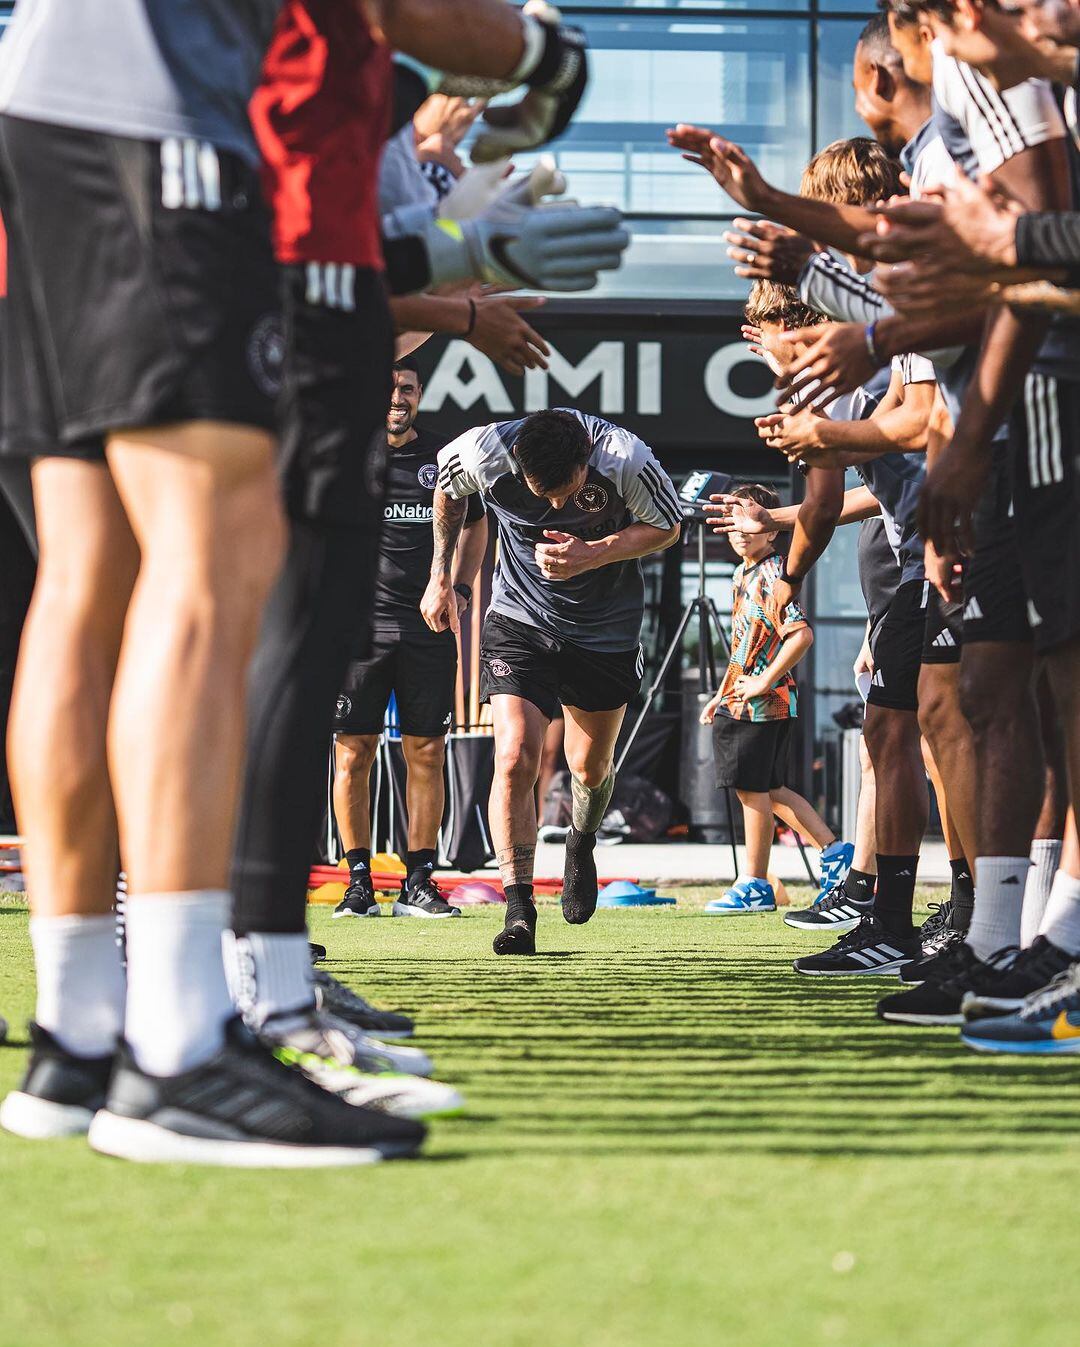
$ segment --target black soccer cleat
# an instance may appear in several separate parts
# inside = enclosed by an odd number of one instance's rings
[[[839,934],[853,929],[872,907],[872,898],[864,904],[853,902],[847,895],[842,883],[833,888],[820,900],[808,908],[786,912],[783,919],[786,924],[797,929]]]
[[[31,1021],[28,1026],[31,1045],[31,1053],[21,1088],[8,1094],[0,1108],[0,1125],[14,1134],[31,1139],[47,1139],[85,1134],[97,1110],[103,1107],[114,1059],[113,1054],[91,1058],[81,1057],[66,1051],[51,1033]]]
[[[332,918],[353,917],[378,917],[382,913],[375,895],[370,871],[365,869],[352,872],[350,881],[341,901],[334,909]]]
[[[523,919],[518,919],[509,922],[493,941],[493,950],[496,955],[535,955],[536,949],[535,928]]]
[[[380,1010],[322,968],[313,971],[316,1006],[367,1034],[387,1039],[408,1038],[414,1033],[414,1022],[409,1017],[395,1012]]]
[[[461,917],[461,909],[450,904],[439,889],[433,878],[429,874],[420,882],[410,888],[407,883],[403,883],[399,898],[393,903],[392,916],[398,916],[434,919]]]
[[[120,1048],[105,1107],[97,1113],[89,1130],[90,1145],[99,1152],[143,1163],[195,1163],[243,1168],[298,1168],[357,1165],[416,1153],[426,1131],[420,1124],[352,1105],[308,1080],[298,1069],[282,1063],[235,1018],[227,1022],[225,1041],[220,1051],[204,1064],[175,1076],[155,1077],[139,1068],[126,1044]]]
[[[909,936],[898,936],[891,933],[871,914],[866,914],[855,928],[842,936],[833,947],[819,954],[801,957],[793,962],[794,970],[802,974],[818,976],[880,975],[895,974],[904,964],[919,956],[918,934],[914,932]]]
[[[571,924],[583,924],[589,921],[595,912],[598,894],[598,881],[594,855],[597,834],[580,832],[572,826],[566,838],[566,857],[564,871],[564,883],[561,902],[564,919]]]
[[[998,981],[1002,972],[1015,958],[1016,951],[1012,949],[999,951],[986,960],[981,960],[965,942],[950,951],[947,967],[952,970],[951,976],[938,977],[882,999],[877,1006],[878,1017],[893,1023],[934,1026],[960,1025],[964,1020],[962,1008],[965,997],[969,992],[990,991]]]

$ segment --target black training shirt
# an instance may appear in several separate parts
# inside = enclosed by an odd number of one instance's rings
[[[429,631],[418,609],[428,583],[433,556],[433,499],[438,475],[437,454],[446,442],[445,438],[417,429],[416,438],[400,448],[388,446],[384,518],[375,591],[374,628],[384,632],[409,633]],[[466,524],[482,518],[485,509],[479,496],[469,497]]]

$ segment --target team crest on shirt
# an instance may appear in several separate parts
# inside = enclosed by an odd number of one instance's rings
[[[352,712],[352,701],[348,696],[343,693],[338,696],[336,704],[336,715],[339,720],[347,717]]]
[[[282,385],[285,344],[284,332],[281,316],[275,313],[266,315],[258,321],[252,329],[247,342],[247,360],[250,373],[256,386],[263,395],[269,398],[275,397],[280,393]]]
[[[602,486],[596,483],[587,482],[573,495],[573,501],[578,508],[587,512],[597,512],[603,510],[609,499],[608,491]]]
[[[491,673],[498,677],[505,677],[510,675],[512,671],[509,665],[504,661],[500,659],[491,659],[488,666]]]
[[[438,468],[436,464],[425,464],[418,469],[417,477],[420,484],[424,489],[429,490],[435,487],[438,475]]]

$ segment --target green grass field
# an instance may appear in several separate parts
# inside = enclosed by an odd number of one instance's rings
[[[331,969],[382,1002],[414,1013],[442,1077],[464,1087],[469,1115],[435,1126],[427,1160],[343,1171],[291,1173],[142,1169],[92,1155],[81,1141],[36,1144],[0,1137],[0,1346],[5,1347],[368,1347],[693,1347],[723,1343],[746,1347],[952,1347],[1039,1347],[1080,1342],[1080,1060],[983,1059],[960,1047],[954,1031],[891,1028],[872,1016],[874,997],[894,980],[809,982],[790,972],[790,958],[816,944],[773,917],[705,919],[693,891],[682,890],[677,911],[601,912],[588,927],[567,928],[553,905],[543,908],[538,958],[496,961],[489,948],[500,916],[487,908],[454,922],[330,922],[328,909],[313,910],[313,935],[330,946]],[[4,1090],[16,1080],[33,987],[23,908],[0,907],[0,1006],[13,1028],[0,1062]]]

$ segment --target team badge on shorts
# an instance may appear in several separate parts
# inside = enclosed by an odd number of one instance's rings
[[[494,676],[501,677],[509,676],[512,672],[511,668],[505,661],[496,658],[489,661],[488,666],[490,671]]]
[[[275,397],[281,392],[285,346],[284,332],[281,317],[277,314],[269,314],[260,319],[253,328],[248,338],[247,351],[248,368],[256,386],[265,397]]]
[[[351,699],[343,693],[338,696],[336,704],[336,715],[337,719],[341,720],[345,718],[351,713],[353,705]]]
[[[429,490],[435,487],[438,476],[438,468],[436,464],[425,464],[417,471],[417,477],[420,484],[424,489]]]
[[[573,501],[578,508],[587,512],[599,512],[607,505],[609,497],[606,488],[596,483],[586,483],[573,495]]]

